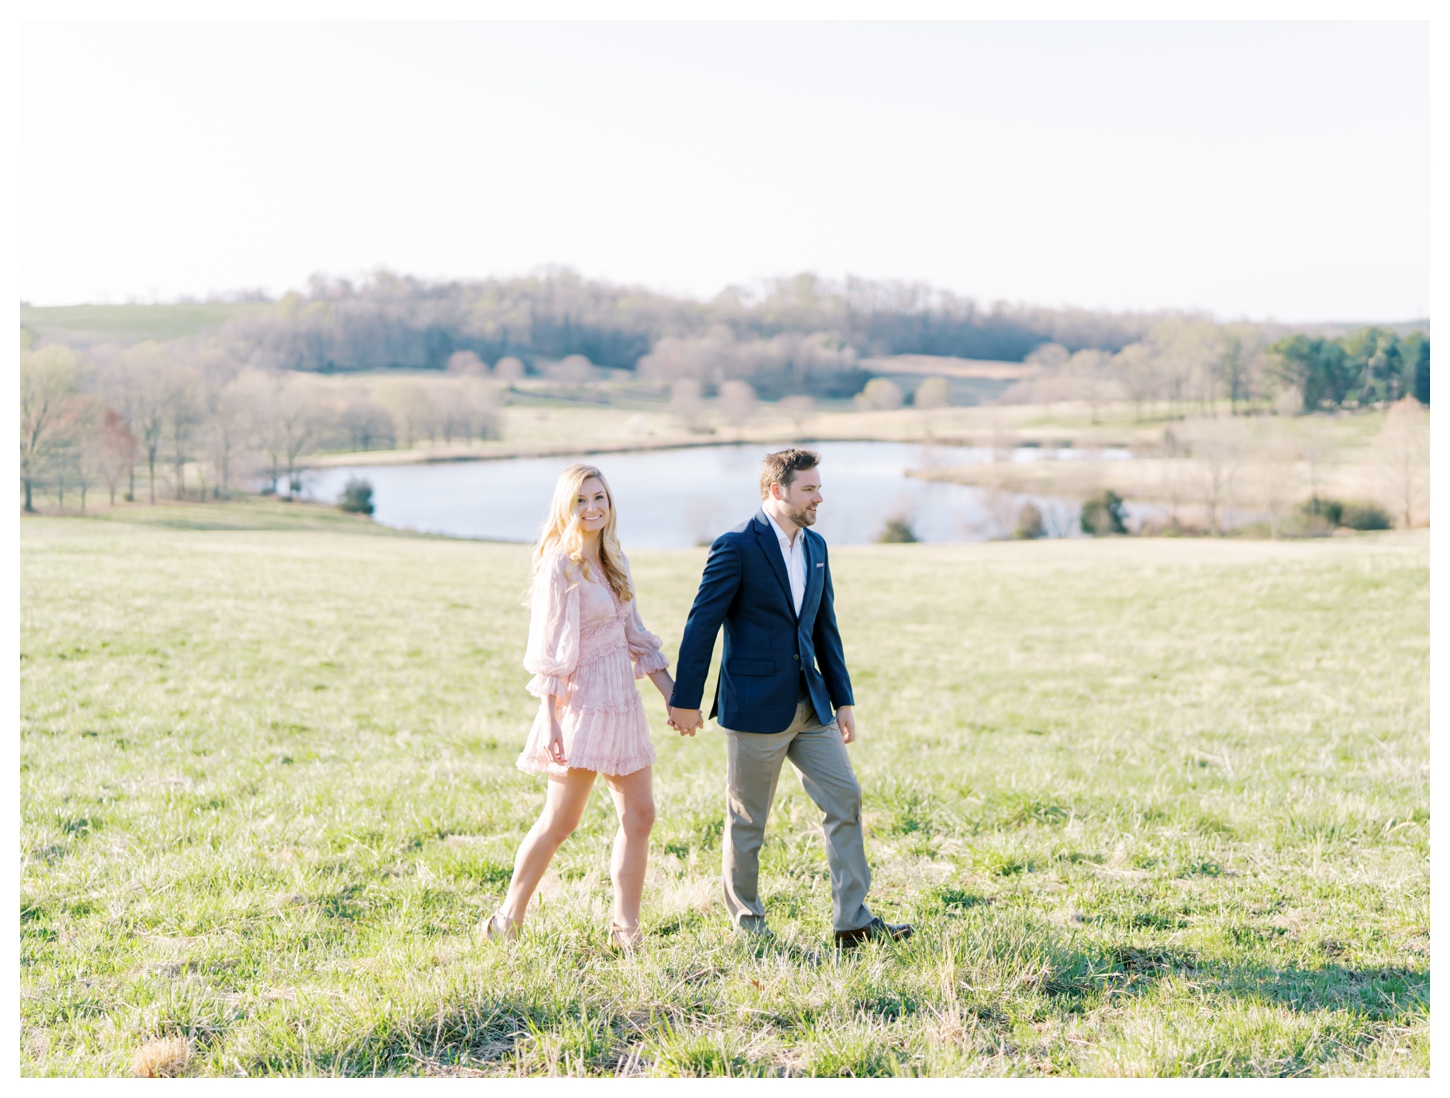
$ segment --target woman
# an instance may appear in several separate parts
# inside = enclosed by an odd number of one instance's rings
[[[614,843],[611,867],[614,895],[610,932],[615,945],[631,949],[639,940],[639,907],[645,877],[648,837],[653,823],[652,764],[656,758],[635,679],[649,676],[667,702],[674,686],[658,638],[645,630],[639,615],[628,564],[616,538],[616,516],[609,488],[599,468],[576,462],[561,473],[534,558],[529,637],[524,667],[534,675],[527,688],[542,701],[517,765],[523,770],[548,775],[548,790],[543,812],[520,846],[507,896],[485,927],[489,939],[516,938],[531,897],[557,849],[579,824],[597,775],[604,774],[621,824]]]

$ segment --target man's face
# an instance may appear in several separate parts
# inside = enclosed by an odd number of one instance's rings
[[[817,508],[822,501],[820,472],[818,467],[793,473],[789,487],[783,488],[778,484],[771,485],[772,496],[777,500],[788,517],[799,527],[810,527],[815,523]]]

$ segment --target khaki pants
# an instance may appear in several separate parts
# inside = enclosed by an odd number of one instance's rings
[[[863,901],[870,886],[870,872],[865,858],[861,820],[861,792],[837,724],[821,725],[808,701],[800,702],[791,726],[777,734],[762,734],[727,730],[727,808],[723,841],[723,876],[726,907],[737,926],[764,921],[765,912],[758,895],[759,853],[783,760],[789,758],[801,777],[804,789],[824,814],[823,826],[832,892],[834,930],[858,929],[873,920]]]

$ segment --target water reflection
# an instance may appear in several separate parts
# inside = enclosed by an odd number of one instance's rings
[[[1010,535],[1022,503],[1030,500],[1042,511],[1049,535],[1078,536],[1079,506],[1071,501],[995,491],[905,477],[906,469],[992,461],[989,449],[882,442],[827,442],[813,445],[822,455],[822,504],[817,528],[833,545],[875,542],[889,518],[906,518],[921,542],[985,541]],[[404,466],[360,466],[312,471],[304,478],[304,496],[335,502],[349,476],[364,477],[374,485],[375,520],[388,525],[456,536],[527,542],[534,539],[558,473],[575,458],[554,457]],[[670,548],[702,544],[752,514],[759,505],[758,472],[761,457],[775,446],[745,444],[598,455],[588,459],[605,471],[617,499],[621,542],[628,548]],[[1128,451],[1050,451],[1024,447],[1009,454],[1014,461],[1095,457],[1129,459]]]

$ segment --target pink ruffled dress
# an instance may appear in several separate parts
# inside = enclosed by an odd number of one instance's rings
[[[656,758],[636,680],[669,667],[658,638],[643,627],[636,599],[621,603],[605,579],[591,567],[591,580],[562,551],[543,563],[534,586],[525,669],[534,674],[526,689],[539,698],[555,697],[567,766],[556,765],[547,754],[550,726],[546,712],[541,706],[516,765],[523,770],[563,778],[570,767],[623,776],[651,765]]]

